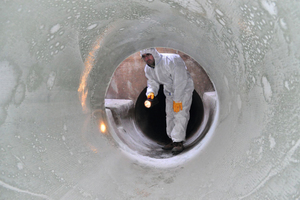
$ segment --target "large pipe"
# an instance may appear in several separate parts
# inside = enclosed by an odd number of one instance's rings
[[[0,189],[1,199],[275,199],[298,199],[300,194],[299,188],[299,104],[299,32],[300,6],[297,1],[289,0],[285,1],[265,0],[248,1],[244,0],[204,1],[157,0],[139,1],[135,0],[79,1],[60,0],[56,1],[5,1],[1,2],[0,25],[1,29],[0,48],[1,95],[0,100]],[[108,129],[99,130],[98,126],[107,124],[104,108],[104,96],[111,77],[117,66],[132,53],[147,47],[166,47],[179,50],[191,56],[204,68],[213,83],[218,95],[218,106],[217,119],[208,138],[190,151],[194,152],[192,158],[185,160],[185,154],[178,154],[179,163],[170,167],[157,167],[143,163],[123,153]],[[83,101],[87,90],[87,106],[80,103],[77,90],[81,81],[87,83],[87,87],[83,84],[80,97]]]

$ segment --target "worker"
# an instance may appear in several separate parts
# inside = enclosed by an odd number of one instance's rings
[[[173,155],[176,155],[182,152],[184,148],[183,142],[185,141],[187,125],[191,114],[189,113],[192,101],[192,96],[194,89],[194,84],[183,60],[178,54],[172,54],[160,53],[154,48],[149,48],[140,51],[142,58],[146,64],[145,69],[145,75],[147,79],[147,88],[146,95],[148,99],[152,99],[156,96],[161,85],[163,85],[164,93],[166,97],[166,130],[168,137],[173,141],[162,148],[165,150],[172,150]]]

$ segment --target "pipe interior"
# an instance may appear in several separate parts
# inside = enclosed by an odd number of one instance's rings
[[[2,199],[210,199],[299,199],[299,132],[300,56],[299,51],[300,35],[299,2],[292,0],[283,1],[267,0],[226,0],[222,1],[206,0],[195,1],[165,0],[144,1],[128,0],[78,1],[59,0],[55,1],[5,1],[1,2],[0,25],[0,88],[1,92],[0,103],[0,190]],[[166,165],[131,149],[141,144],[139,138],[128,138],[134,142],[130,150],[120,145],[123,138],[114,138],[113,129],[99,130],[99,125],[103,123],[108,126],[105,104],[105,95],[113,73],[120,63],[135,52],[148,47],[166,47],[179,50],[189,55],[202,66],[213,83],[217,94],[217,100],[215,118],[207,135],[187,153],[165,159]],[[84,76],[84,72],[88,72],[87,87],[87,109],[83,109],[78,93],[79,84]],[[143,144],[139,151],[148,151],[148,146]],[[130,155],[125,154],[120,148],[130,151]],[[122,127],[113,126],[122,132]]]

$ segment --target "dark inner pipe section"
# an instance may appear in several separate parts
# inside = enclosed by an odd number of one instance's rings
[[[161,85],[157,96],[159,103],[151,108],[147,108],[144,106],[144,102],[147,98],[145,94],[147,89],[146,87],[140,94],[136,102],[135,109],[135,119],[137,124],[143,133],[149,138],[157,142],[157,143],[161,143],[165,144],[171,141],[168,137],[166,133],[166,123],[165,100],[165,96],[163,92],[163,86]],[[190,111],[190,119],[187,127],[186,140],[195,134],[199,128],[202,121],[204,112],[203,103],[198,93],[194,90],[192,99],[192,103]]]

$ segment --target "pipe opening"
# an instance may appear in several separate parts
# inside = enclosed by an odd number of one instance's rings
[[[156,48],[161,53],[177,53],[182,57],[193,79],[195,89],[193,93],[191,109],[190,110],[190,117],[186,132],[186,137],[184,143],[185,150],[180,154],[175,156],[169,151],[162,150],[163,145],[171,141],[167,135],[166,128],[165,96],[163,92],[163,86],[161,85],[157,96],[159,103],[150,109],[145,107],[144,103],[146,99],[147,80],[144,73],[145,64],[141,57],[139,51],[127,58],[118,66],[113,75],[109,84],[105,97],[105,105],[109,131],[121,149],[135,158],[142,159],[156,159],[152,162],[160,162],[161,159],[177,159],[180,155],[189,156],[195,155],[190,150],[199,145],[205,136],[209,131],[215,117],[217,101],[217,96],[213,84],[204,70],[199,64],[188,55],[174,49],[162,48]]]

